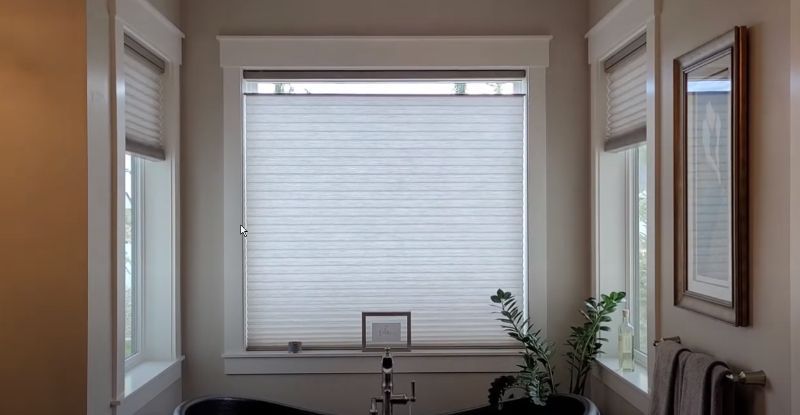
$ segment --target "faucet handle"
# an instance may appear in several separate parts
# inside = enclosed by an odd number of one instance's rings
[[[370,415],[377,415],[378,413],[376,402],[376,399],[372,397],[369,412]]]
[[[410,401],[414,402],[415,400],[416,402],[416,382],[412,380],[411,383],[411,394]]]

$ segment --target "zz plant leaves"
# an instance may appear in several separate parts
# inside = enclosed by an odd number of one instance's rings
[[[554,383],[555,370],[551,360],[555,352],[553,343],[543,338],[540,330],[535,329],[511,293],[499,289],[490,299],[499,310],[497,319],[507,335],[521,344],[523,348],[521,370],[514,376],[507,375],[499,377],[493,381],[489,390],[489,405],[499,408],[504,397],[513,390],[520,390],[535,405],[544,406],[551,395],[557,393],[558,385]],[[600,296],[600,302],[593,298],[585,300],[583,309],[579,311],[584,320],[582,325],[571,327],[570,334],[565,344],[570,349],[563,355],[570,370],[570,378],[569,393],[583,394],[590,369],[601,352],[602,344],[608,341],[601,333],[611,331],[607,325],[611,320],[611,316],[625,296],[625,292],[613,292]]]

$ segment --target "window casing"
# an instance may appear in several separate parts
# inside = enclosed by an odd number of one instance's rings
[[[116,101],[117,139],[117,235],[118,247],[117,312],[115,395],[124,398],[142,386],[142,382],[159,373],[154,367],[171,368],[169,377],[176,374],[173,365],[178,357],[177,338],[177,219],[177,108],[178,65],[167,59],[133,30],[118,27],[116,49]]]
[[[658,285],[653,283],[656,271],[653,266],[655,247],[654,229],[655,193],[655,144],[658,136],[656,103],[658,99],[659,70],[657,37],[658,29],[658,6],[652,1],[622,2],[587,32],[590,69],[592,160],[592,219],[593,291],[595,295],[610,291],[626,291],[629,295],[626,305],[635,308],[639,297],[639,312],[631,315],[633,326],[640,334],[634,349],[635,365],[633,372],[620,371],[617,356],[617,335],[609,336],[609,342],[603,348],[607,355],[598,359],[598,380],[626,400],[641,412],[647,412],[649,404],[648,392],[654,379],[648,373],[655,359],[642,353],[653,346],[648,341],[660,335],[656,329],[653,303]],[[630,121],[638,123],[639,129],[627,129],[631,133],[609,134],[609,118],[614,114],[623,114],[624,106],[619,106],[609,114],[609,69],[637,48],[637,44],[644,45],[640,59],[636,99],[617,99],[616,103],[635,105],[638,111]],[[637,248],[637,232],[641,238],[645,232],[639,232],[638,212],[647,218],[646,228],[647,240],[639,239]],[[639,209],[635,204],[637,192],[646,202],[646,209]],[[615,332],[621,319],[621,313],[616,313],[610,328]],[[634,188],[637,181],[648,190],[643,193]],[[637,152],[641,162],[641,170],[634,165]],[[622,116],[614,121],[625,121]],[[637,279],[637,268],[642,276]]]
[[[346,373],[372,373],[372,354],[359,352],[317,353],[312,351],[289,357],[283,352],[247,351],[245,339],[245,315],[242,246],[245,240],[238,232],[242,223],[243,121],[242,83],[244,71],[253,68],[269,68],[273,71],[329,70],[438,70],[444,68],[458,68],[462,70],[484,70],[498,68],[526,71],[526,152],[530,159],[525,167],[528,191],[525,209],[528,228],[526,267],[528,278],[525,289],[530,298],[528,310],[533,322],[546,333],[548,320],[547,283],[547,167],[546,91],[550,36],[493,36],[471,37],[420,36],[408,37],[263,37],[219,36],[223,91],[224,175],[224,228],[237,230],[223,233],[225,330],[224,357],[226,374],[263,374]],[[432,373],[515,371],[515,350],[453,350],[414,351],[405,358],[404,370]],[[443,360],[435,356],[449,356]]]
[[[648,209],[651,199],[648,194],[648,138],[647,79],[647,47],[645,36],[641,35],[620,47],[608,57],[594,64],[599,76],[593,79],[593,91],[596,118],[602,121],[595,124],[595,171],[594,184],[596,199],[594,209],[595,255],[596,295],[618,289],[628,294],[623,308],[630,309],[631,323],[634,328],[634,354],[636,362],[643,367],[647,366],[648,312],[648,256],[649,232]],[[612,336],[608,350],[615,350],[617,340]],[[621,314],[615,317],[615,325],[621,318]]]
[[[287,341],[302,340],[306,349],[356,349],[360,347],[360,311],[412,311],[413,348],[513,346],[497,328],[486,297],[502,285],[527,299],[525,277],[525,106],[520,82],[413,82],[245,82],[244,91],[255,91],[244,98],[244,223],[249,232],[243,246],[247,304],[247,350],[285,349]],[[446,298],[464,286],[458,303]],[[472,91],[488,93],[482,96],[464,96]],[[399,298],[384,293],[394,289]],[[361,94],[345,94],[350,90],[360,90]]]

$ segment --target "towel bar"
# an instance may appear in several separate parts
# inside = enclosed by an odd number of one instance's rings
[[[667,337],[658,339],[653,341],[653,345],[655,348],[659,344],[665,341],[674,341],[677,343],[681,343],[681,338],[678,336],[673,336],[671,337]]]
[[[766,373],[762,370],[757,371],[749,371],[751,372],[739,371],[737,374],[731,373],[726,376],[726,378],[736,383],[750,385],[762,386],[766,385]]]
[[[766,373],[762,370],[757,371],[740,371],[737,373],[732,372],[726,375],[726,378],[733,382],[740,384],[760,386],[766,385]],[[654,347],[665,341],[673,341],[677,343],[681,343],[681,338],[678,336],[673,336],[671,337],[666,337],[658,339],[653,342]]]

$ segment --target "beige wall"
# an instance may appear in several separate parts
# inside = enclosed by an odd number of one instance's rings
[[[182,384],[180,380],[178,380],[168,387],[138,411],[137,411],[135,415],[170,415],[182,400]]]
[[[660,69],[661,73],[661,133],[659,151],[660,264],[659,307],[662,336],[678,335],[693,349],[710,353],[740,369],[763,369],[768,373],[769,383],[765,389],[742,389],[741,407],[744,413],[777,415],[790,413],[789,322],[789,193],[790,189],[789,138],[789,0],[784,0],[664,0],[661,17]],[[672,61],[678,56],[731,29],[735,25],[746,25],[751,27],[750,140],[751,274],[753,314],[751,328],[736,328],[701,315],[673,306],[673,145]],[[609,389],[597,389],[599,403],[611,413],[637,413]],[[602,18],[591,11],[592,20]]]
[[[0,314],[0,408],[7,414],[86,414],[87,286],[87,173],[86,17],[85,0],[42,1],[38,0],[19,1],[5,0],[0,3],[0,48],[3,54],[0,64],[0,191],[2,198],[0,206]]]
[[[661,111],[662,121],[660,150],[661,174],[660,206],[661,302],[661,326],[663,335],[680,335],[687,345],[713,354],[739,368],[766,370],[770,381],[764,392],[757,392],[752,400],[752,413],[779,415],[790,413],[789,364],[789,178],[789,5],[789,0],[666,0],[662,10],[661,53],[662,88]],[[751,274],[753,315],[751,328],[737,328],[673,306],[673,199],[672,140],[673,134],[672,59],[729,30],[736,24],[751,26],[750,141]]]
[[[181,16],[180,9],[180,0],[146,0],[150,3],[163,15],[174,24],[179,27],[181,22],[180,20]]]
[[[617,5],[622,1],[620,0],[587,0],[589,4],[589,29],[593,26]]]
[[[222,190],[222,92],[216,35],[465,35],[552,34],[551,65],[548,75],[548,227],[548,257],[551,279],[548,291],[550,306],[549,319],[554,340],[560,343],[568,331],[567,325],[576,321],[579,302],[588,292],[589,258],[589,191],[588,116],[588,75],[584,34],[587,28],[587,3],[583,0],[552,1],[548,0],[405,0],[276,0],[268,1],[246,0],[184,0],[181,21],[186,34],[183,73],[182,199],[183,338],[185,355],[184,397],[213,393],[252,395],[341,414],[361,413],[367,409],[368,399],[379,387],[374,375],[284,376],[227,376],[223,374],[223,295],[222,233],[223,206]],[[416,413],[431,413],[484,404],[490,374],[464,375],[417,375],[419,398]],[[397,379],[399,385],[407,385],[408,377]]]

